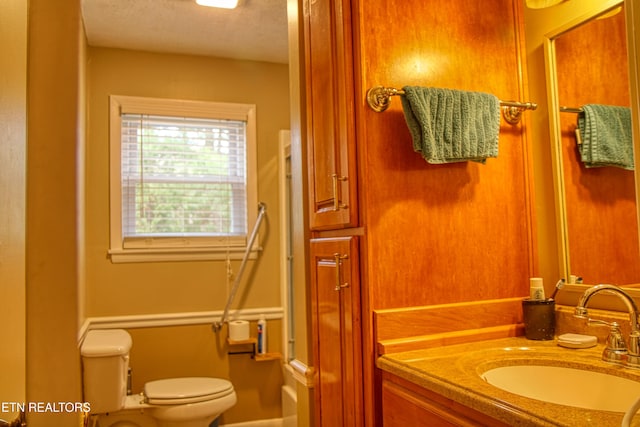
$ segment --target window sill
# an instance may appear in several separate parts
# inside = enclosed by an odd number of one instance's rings
[[[228,259],[237,260],[243,259],[246,249],[242,248],[171,248],[159,249],[110,249],[108,253],[112,263],[130,263],[163,262],[200,261],[224,260]],[[257,259],[258,252],[262,251],[262,246],[250,251],[248,259]]]

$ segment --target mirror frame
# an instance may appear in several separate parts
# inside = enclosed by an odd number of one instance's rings
[[[636,165],[640,165],[640,69],[637,62],[640,61],[640,33],[636,32],[640,29],[640,5],[633,1],[625,0],[624,2],[627,33],[627,46],[629,69],[629,80],[632,115],[632,132],[634,143],[634,160]],[[640,173],[635,173],[636,201],[640,201]],[[639,225],[640,223],[640,208],[636,211]]]
[[[546,34],[543,41],[548,106],[548,110],[555,203],[559,264],[561,277],[568,278],[570,274],[569,242],[564,177],[564,170],[562,156],[561,133],[558,92],[557,67],[555,45],[555,39],[572,30],[619,6],[624,6],[627,41],[627,52],[629,71],[630,98],[632,111],[632,127],[635,165],[640,165],[640,71],[638,67],[640,56],[640,40],[636,40],[636,28],[640,28],[640,6],[634,7],[634,1],[622,0],[605,0],[602,4]],[[587,288],[594,284],[567,284],[563,289],[561,303],[574,304]],[[625,288],[636,300],[640,300],[640,284],[624,284]],[[593,307],[618,310],[620,305],[614,298],[613,301],[603,301]],[[640,206],[640,174],[637,170],[634,175],[636,192],[636,206]],[[636,215],[640,225],[640,208],[636,208]]]
[[[558,252],[561,277],[568,278],[570,274],[570,261],[568,227],[563,161],[562,156],[561,134],[560,115],[559,111],[560,107],[558,96],[557,62],[556,60],[555,39],[568,32],[623,4],[623,0],[606,0],[598,7],[566,23],[560,27],[544,36],[544,42],[545,66],[551,150],[554,189],[557,229]],[[638,185],[636,180],[636,191]]]

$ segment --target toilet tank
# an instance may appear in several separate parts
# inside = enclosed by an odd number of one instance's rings
[[[92,330],[88,332],[81,346],[84,400],[90,404],[92,413],[103,413],[116,411],[123,408],[127,392],[127,379],[129,363],[129,354],[132,344],[131,336],[124,330],[114,329],[112,330]]]

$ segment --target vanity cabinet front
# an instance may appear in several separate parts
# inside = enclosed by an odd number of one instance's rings
[[[332,0],[320,1],[304,0],[304,25],[306,108],[306,119],[308,155],[310,229],[317,230],[357,227],[357,215],[354,106],[354,81],[351,27],[351,5],[349,0]]]
[[[408,426],[419,427],[437,426],[444,427],[476,427],[480,426],[497,427],[508,427],[504,423],[440,395],[387,372],[383,372],[382,393],[382,401],[383,423],[384,427],[404,427]]]
[[[311,276],[314,353],[317,374],[315,387],[316,399],[315,417],[317,426],[341,426],[350,427],[363,425],[362,353],[361,342],[358,237],[352,237],[311,239],[310,254],[312,262]]]

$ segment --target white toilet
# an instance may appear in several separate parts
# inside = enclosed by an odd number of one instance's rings
[[[237,399],[233,386],[229,381],[217,378],[199,377],[164,379],[146,383],[142,395],[127,395],[127,380],[129,364],[129,354],[132,344],[131,336],[124,330],[114,329],[112,330],[92,330],[88,332],[81,347],[84,400],[91,405],[91,415],[99,414],[98,427],[207,427],[220,415],[235,404]]]

